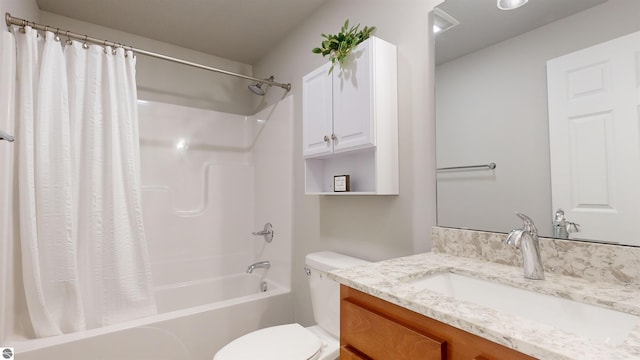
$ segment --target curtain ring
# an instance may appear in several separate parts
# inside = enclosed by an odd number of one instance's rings
[[[67,39],[66,44],[68,45],[72,45],[72,41],[69,35],[69,31],[67,29],[66,34]]]
[[[60,42],[60,38],[59,35],[60,29],[58,28],[56,28],[55,36],[54,40],[58,42]]]
[[[26,20],[23,19],[22,21],[22,25],[19,30],[20,33],[26,33],[26,31],[25,27],[27,26],[26,24]]]
[[[84,49],[88,49],[89,47],[87,43],[87,39],[88,37],[86,34],[84,37],[84,41],[83,45],[82,45]]]

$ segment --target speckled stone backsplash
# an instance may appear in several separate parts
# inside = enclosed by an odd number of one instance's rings
[[[634,247],[563,240],[547,238],[540,238],[540,247],[542,260],[545,271],[570,276],[582,278],[592,281],[606,282],[640,288],[640,247]],[[442,253],[514,266],[522,266],[521,254],[519,250],[504,244],[507,234],[439,227],[435,226],[432,232],[432,250],[437,253]]]

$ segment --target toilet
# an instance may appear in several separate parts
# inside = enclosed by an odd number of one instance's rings
[[[366,261],[330,251],[324,251],[307,254],[305,258],[306,270],[309,282],[314,318],[318,325],[305,328],[298,324],[291,324],[275,326],[257,330],[236,339],[226,345],[215,354],[213,360],[245,360],[250,359],[273,360],[334,360],[339,358],[340,300],[340,288],[338,283],[327,278],[326,273],[331,270],[349,267],[368,263]]]

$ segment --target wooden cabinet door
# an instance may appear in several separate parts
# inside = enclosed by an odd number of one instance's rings
[[[308,158],[327,155],[332,153],[332,142],[331,137],[333,133],[332,124],[333,113],[332,84],[332,76],[328,74],[330,63],[329,62],[303,77],[303,154],[305,158]]]
[[[345,343],[371,358],[378,360],[444,360],[446,355],[444,342],[427,336],[402,325],[381,315],[353,303],[344,299],[341,303],[341,337]]]

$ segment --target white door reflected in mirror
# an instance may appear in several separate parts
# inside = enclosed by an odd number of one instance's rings
[[[635,225],[640,208],[640,146],[638,83],[639,75],[636,62],[636,54],[640,53],[640,31],[548,61],[547,68],[552,204],[553,209],[564,209],[566,218],[581,225],[580,232],[569,234],[570,238],[597,239],[614,243],[623,238],[635,245],[640,245],[640,229]]]

